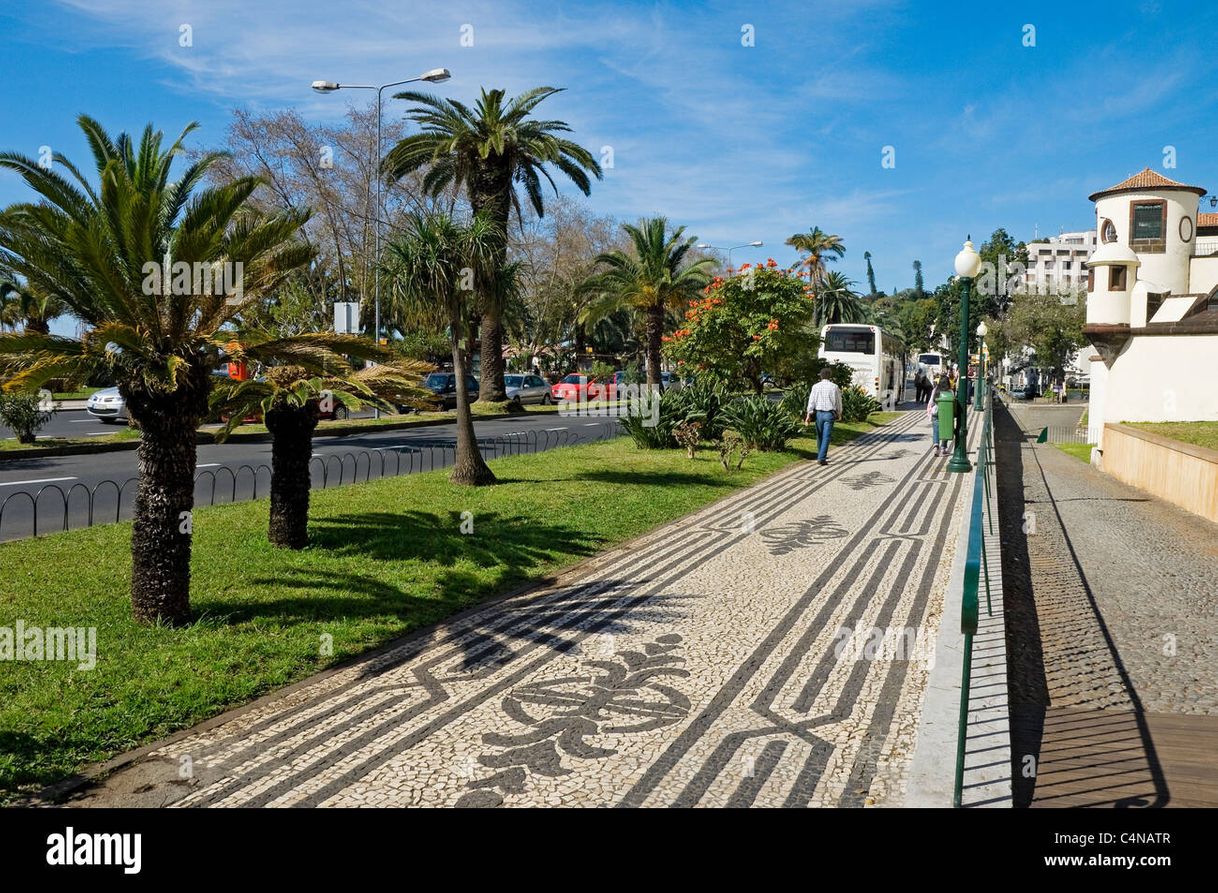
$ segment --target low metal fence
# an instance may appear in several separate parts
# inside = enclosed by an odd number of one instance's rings
[[[991,485],[991,475],[995,472],[993,460],[992,392],[988,385],[983,385],[983,417],[969,518],[964,574],[961,621],[961,630],[964,636],[964,647],[956,761],[953,796],[953,807],[960,807],[961,801],[967,736],[973,649],[973,640],[979,625],[981,584],[984,580],[987,614],[992,614],[991,585],[985,542],[986,533],[993,535],[992,487],[997,488],[996,478]]]
[[[93,484],[46,483],[36,490],[17,490],[0,499],[0,542],[128,520],[132,517],[139,477],[130,477],[122,481],[106,479]],[[313,454],[310,461],[311,486],[322,489],[447,468],[455,462],[455,441],[419,441],[395,446]],[[478,449],[485,459],[539,453],[556,448],[614,438],[622,433],[616,420],[585,424],[578,432],[568,429],[534,430],[477,438]],[[195,507],[203,507],[269,497],[272,470],[269,463],[243,464],[195,470]]]

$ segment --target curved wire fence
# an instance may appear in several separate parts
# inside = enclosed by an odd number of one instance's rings
[[[91,485],[83,483],[48,483],[36,490],[17,490],[0,499],[0,542],[117,522],[132,518],[138,480],[137,476],[121,481],[106,479]],[[310,476],[313,489],[322,489],[447,468],[455,462],[455,441],[422,441],[415,443],[342,452],[315,453],[310,459]],[[200,507],[266,498],[270,494],[271,472],[270,464],[243,464],[196,470],[194,504]],[[615,419],[578,432],[565,429],[523,431],[476,439],[484,459],[544,452],[551,449],[613,438],[623,433]]]

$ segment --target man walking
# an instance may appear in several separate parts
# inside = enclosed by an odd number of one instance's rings
[[[841,391],[831,379],[831,370],[826,366],[820,370],[820,380],[811,388],[805,415],[805,424],[811,423],[814,416],[818,443],[818,463],[823,466],[827,464],[827,452],[834,422],[841,419],[842,405]]]

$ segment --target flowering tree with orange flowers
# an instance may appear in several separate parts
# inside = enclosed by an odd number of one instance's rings
[[[817,353],[819,335],[814,325],[814,302],[810,286],[798,274],[783,269],[772,258],[763,265],[744,264],[731,278],[716,277],[703,291],[702,298],[690,301],[680,328],[665,338],[665,353],[683,368],[696,372],[712,371],[729,381],[751,387],[757,394],[762,392],[762,372],[769,373],[782,382],[811,377],[811,370],[819,364]]]

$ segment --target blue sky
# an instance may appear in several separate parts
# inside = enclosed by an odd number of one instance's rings
[[[628,219],[660,212],[715,246],[765,240],[756,257],[795,258],[782,240],[815,225],[843,236],[848,252],[840,268],[864,283],[863,251],[871,251],[880,289],[911,286],[913,259],[922,259],[928,286],[943,280],[966,232],[981,238],[1000,224],[1022,239],[1093,225],[1089,194],[1149,165],[1168,176],[1218,191],[1218,96],[1213,35],[1218,32],[1218,3],[987,3],[875,2],[601,3],[318,0],[47,0],[0,7],[5,83],[0,99],[0,148],[36,154],[42,145],[86,159],[73,119],[85,110],[114,129],[139,130],[149,120],[173,135],[190,119],[202,122],[198,143],[220,143],[232,107],[296,108],[310,120],[331,120],[368,93],[317,95],[308,89],[312,79],[382,83],[444,65],[454,73],[436,92],[470,100],[484,84],[517,92],[542,83],[569,88],[542,106],[548,117],[565,118],[590,150],[612,145],[615,164],[591,196],[595,210]],[[0,203],[28,197],[21,181],[0,171]],[[1175,146],[1177,168],[1163,168],[1164,146]],[[473,47],[460,46],[462,25],[473,25]],[[193,46],[178,46],[182,24],[192,28]],[[741,46],[744,25],[754,26],[755,46]],[[1035,47],[1023,46],[1025,25],[1035,25]],[[895,167],[882,167],[884,146],[895,151]],[[389,102],[386,114],[400,116],[404,103]]]

